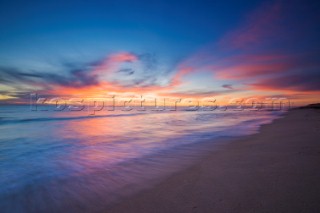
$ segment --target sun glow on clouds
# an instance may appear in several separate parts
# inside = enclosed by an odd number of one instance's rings
[[[12,96],[6,95],[1,95],[0,93],[0,100],[6,100],[11,99],[15,99],[17,98]]]
[[[254,97],[267,97],[272,95],[279,96],[283,95],[298,100],[304,100],[310,102],[319,102],[320,80],[320,65],[318,58],[319,52],[309,44],[300,41],[313,35],[314,24],[310,22],[314,16],[296,23],[296,14],[301,13],[300,8],[293,4],[289,6],[280,1],[273,3],[266,3],[252,12],[242,24],[229,32],[220,39],[212,42],[181,60],[173,66],[167,66],[168,71],[160,71],[156,66],[156,60],[153,56],[124,51],[111,53],[94,65],[89,65],[82,68],[69,71],[66,76],[55,74],[25,71],[0,67],[3,76],[0,82],[23,90],[20,85],[26,85],[33,88],[37,87],[39,92],[50,96],[77,97],[83,96],[88,97],[102,97],[108,94],[132,94],[136,96],[151,94],[158,97],[187,97],[198,98],[212,96],[217,98]],[[0,95],[1,100],[12,98],[24,98],[21,94],[14,96],[2,91]],[[207,78],[205,83],[202,79],[204,73]],[[32,93],[36,90],[27,89]],[[292,22],[295,23],[292,29]]]

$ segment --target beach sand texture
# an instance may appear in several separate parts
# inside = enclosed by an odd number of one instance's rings
[[[106,212],[132,212],[146,213],[167,212],[173,213],[204,212],[247,212],[320,212],[320,110],[312,109],[296,109],[289,112],[282,118],[276,120],[271,124],[262,127],[260,133],[239,139],[221,146],[218,150],[213,152],[191,167],[174,175],[152,188],[124,199],[118,203],[106,209]]]

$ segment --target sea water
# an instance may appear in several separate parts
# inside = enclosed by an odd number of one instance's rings
[[[85,212],[102,210],[108,204],[137,191],[153,183],[153,181],[178,170],[183,165],[190,161],[204,149],[201,144],[208,143],[213,144],[226,137],[236,137],[256,133],[261,125],[269,123],[282,113],[275,111],[241,111],[237,110],[191,111],[182,110],[174,111],[123,111],[119,110],[99,112],[95,115],[89,115],[84,112],[56,111],[32,111],[29,106],[19,105],[0,106],[0,206],[1,212],[56,212],[68,209],[71,212]]]

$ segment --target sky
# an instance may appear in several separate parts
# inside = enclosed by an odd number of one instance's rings
[[[162,0],[134,1],[124,0],[84,1],[76,0],[36,1],[0,0],[0,103],[24,103],[29,101],[31,92],[47,97],[98,97],[108,93],[117,94],[153,95],[161,97],[195,98],[212,97],[223,100],[235,98],[257,98],[284,97],[301,104],[320,102],[320,1],[300,0],[285,1],[281,0],[266,1],[256,0],[227,0],[221,1],[194,0],[190,1]]]

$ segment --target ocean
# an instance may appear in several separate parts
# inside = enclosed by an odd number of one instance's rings
[[[119,110],[99,112],[95,115],[90,115],[86,112],[54,111],[31,111],[29,106],[21,105],[5,105],[0,107],[0,206],[1,212],[58,212],[68,208],[72,212],[102,211],[106,206],[124,197],[153,185],[163,178],[187,166],[225,139],[258,133],[260,125],[269,123],[284,113],[277,111],[239,111],[235,110],[193,111],[180,110],[176,111],[123,111]]]

